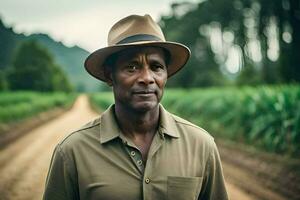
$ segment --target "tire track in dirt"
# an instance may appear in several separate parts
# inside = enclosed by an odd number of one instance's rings
[[[0,151],[0,200],[41,200],[46,177],[52,153],[56,144],[66,135],[77,129],[97,116],[98,114],[91,110],[86,96],[80,96],[71,110],[51,121],[29,132],[19,139]],[[227,189],[232,200],[257,200],[231,183],[227,181]]]

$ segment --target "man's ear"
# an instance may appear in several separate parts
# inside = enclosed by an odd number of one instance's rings
[[[104,75],[106,79],[106,82],[108,86],[112,86],[113,84],[112,74],[112,70],[110,66],[103,66],[104,70]]]

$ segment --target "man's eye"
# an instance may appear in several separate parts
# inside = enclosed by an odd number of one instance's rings
[[[162,65],[160,64],[155,64],[151,67],[155,70],[161,70],[166,68]]]
[[[130,71],[128,72],[133,72],[137,70],[137,66],[133,65],[128,65],[127,67],[126,65],[126,70]]]

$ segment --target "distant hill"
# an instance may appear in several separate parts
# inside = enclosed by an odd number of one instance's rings
[[[54,56],[56,63],[60,65],[67,75],[73,85],[80,91],[98,91],[101,87],[102,83],[99,81],[88,75],[84,68],[83,64],[85,59],[89,54],[87,51],[77,46],[71,47],[66,47],[63,43],[55,41],[46,34],[34,34],[27,36],[23,34],[19,34],[15,33],[11,27],[6,27],[0,19],[0,70],[5,68],[10,67],[12,60],[13,55],[16,50],[21,42],[27,40],[35,40],[48,49],[50,53]]]

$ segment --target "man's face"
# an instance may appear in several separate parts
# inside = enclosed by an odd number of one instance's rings
[[[166,60],[164,52],[162,49],[153,47],[145,47],[141,48],[132,48],[119,53],[111,74],[113,90],[115,99],[115,103],[127,109],[130,109],[139,112],[145,112],[157,107],[163,95],[163,90],[167,80],[167,71]]]

